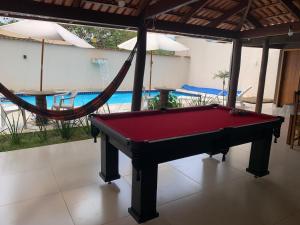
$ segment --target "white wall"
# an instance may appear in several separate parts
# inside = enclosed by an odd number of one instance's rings
[[[190,66],[190,73],[188,83],[192,85],[207,87],[222,88],[222,81],[217,79],[213,79],[214,73],[220,70],[229,70],[232,48],[232,44],[228,43],[219,43],[211,42],[201,39],[183,37],[179,37],[177,40],[190,48],[191,61]],[[243,47],[242,52],[241,68],[240,73],[239,86],[239,90],[243,90],[250,86],[254,87],[246,94],[249,96],[256,96],[257,90],[261,58],[261,48],[247,48]],[[275,89],[279,56],[279,50],[270,50],[266,81],[265,93],[265,97],[273,98]]]
[[[90,49],[82,49],[70,46],[47,45],[45,49],[44,82],[44,89],[55,90],[97,90],[105,88],[117,73],[128,56],[129,52],[125,51],[117,51]],[[229,70],[230,60],[232,48],[232,44],[222,44],[199,39],[183,37],[176,39],[190,48],[190,58],[184,57],[154,56],[153,75],[153,83],[152,87],[161,86],[165,86],[177,88],[186,83],[199,86],[221,88],[222,86],[222,81],[213,78],[213,74],[220,70]],[[33,90],[39,88],[40,65],[40,58],[41,44],[35,42],[0,39],[0,81],[9,88],[17,91],[26,90]],[[256,94],[260,67],[261,49],[251,48],[243,48],[239,86],[239,90],[243,90],[250,86],[254,86],[248,94],[250,96],[255,96]],[[270,50],[269,64],[267,74],[265,97],[273,98],[274,94],[279,54],[279,50]],[[119,90],[132,90],[135,64],[134,61],[128,75]],[[91,62],[91,58],[104,58],[108,59],[108,66],[101,68]],[[144,86],[148,87],[149,77],[149,54],[147,60]],[[27,59],[23,59],[23,54],[27,55]]]
[[[128,56],[129,52],[125,51],[116,51],[92,49],[82,49],[72,46],[46,45],[45,50],[44,75],[44,90],[97,90],[105,88],[110,81],[114,78]],[[34,42],[4,39],[0,39],[0,81],[9,88],[18,91],[39,89],[41,44]],[[166,86],[175,88],[180,86],[188,81],[189,67],[189,63],[190,59],[186,57],[170,56],[154,56],[153,75],[153,87],[158,86]],[[134,61],[128,74],[119,90],[132,90],[134,73],[135,62]],[[108,67],[103,67],[92,63],[92,58],[104,58],[108,59]],[[144,86],[148,87],[149,75],[149,54],[147,60]],[[27,55],[27,59],[23,59],[23,55]]]

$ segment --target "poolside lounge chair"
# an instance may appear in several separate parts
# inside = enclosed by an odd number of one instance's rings
[[[22,117],[24,128],[28,127],[27,126],[27,123],[25,110],[14,104],[9,102],[10,101],[6,100],[4,96],[0,95],[0,129],[4,128],[6,124],[6,120],[8,119],[8,114],[16,112],[20,112]],[[6,103],[4,105],[4,102],[8,102]]]
[[[243,102],[243,98],[246,93],[251,89],[252,89],[252,86],[250,86],[247,88],[239,94],[237,96],[236,102],[239,103],[242,108],[244,108],[245,107],[245,103]]]
[[[74,109],[74,105],[75,97],[76,97],[78,93],[77,91],[73,91],[66,94],[62,94],[54,95],[53,97],[53,101],[52,110],[63,110]]]
[[[176,90],[176,91],[186,93],[197,95],[197,94],[202,96],[202,102],[205,104],[211,104],[216,103],[220,104],[223,100],[223,97],[227,97],[228,95],[228,91],[224,90],[224,91],[219,89],[213,88],[198,87],[190,85],[184,84],[181,88]],[[244,107],[244,105],[242,101],[241,102],[242,97],[252,88],[251,86],[249,87],[243,91],[238,91],[237,94],[237,103],[238,101],[241,105],[241,107]]]

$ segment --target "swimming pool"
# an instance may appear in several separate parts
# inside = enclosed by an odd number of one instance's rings
[[[109,99],[108,104],[127,104],[131,103],[132,97],[132,92],[130,91],[119,91],[112,95],[113,96]],[[83,105],[95,98],[101,92],[80,92],[76,97],[74,103],[75,107],[78,107]],[[31,104],[35,105],[35,99],[33,96],[29,96],[20,94],[19,96],[24,100]],[[51,109],[53,102],[53,96],[47,96],[47,107]],[[177,96],[177,97],[182,96],[193,96],[190,94],[175,91],[171,94]],[[151,91],[149,96],[155,96],[159,94],[159,92],[157,91]],[[150,93],[148,91],[143,93],[143,95],[148,94]]]

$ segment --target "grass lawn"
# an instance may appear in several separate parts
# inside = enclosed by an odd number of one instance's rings
[[[45,132],[40,131],[27,133],[17,134],[19,136],[13,140],[11,134],[4,135],[0,135],[0,152],[16,150],[36,147],[49,145],[69,142],[89,139],[92,138],[88,131],[88,127],[78,127],[69,129],[65,139],[62,136],[61,130],[49,130]]]

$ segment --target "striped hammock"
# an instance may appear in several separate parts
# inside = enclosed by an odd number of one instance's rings
[[[126,76],[133,60],[137,47],[136,45],[123,65],[117,75],[113,80],[106,88],[103,92],[102,92],[95,98],[86,104],[80,107],[74,109],[68,110],[59,111],[44,109],[37,106],[32,105],[13,93],[9,90],[0,82],[0,92],[9,100],[20,107],[33,113],[46,118],[64,121],[72,120],[80,118],[88,115],[94,112],[106,103],[119,87]]]

